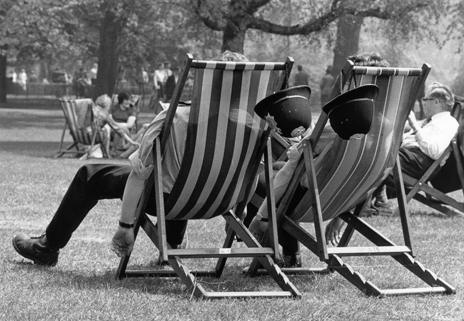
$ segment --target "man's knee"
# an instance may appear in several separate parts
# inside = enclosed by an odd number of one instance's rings
[[[102,171],[102,169],[107,165],[95,164],[87,164],[82,166],[78,169],[78,170],[75,176],[77,178],[84,183],[89,183],[92,181],[92,177],[98,176],[98,173]]]

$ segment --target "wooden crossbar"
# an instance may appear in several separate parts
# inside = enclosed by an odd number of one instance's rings
[[[410,295],[417,294],[440,294],[447,293],[447,289],[444,287],[423,287],[419,288],[413,288],[391,289],[381,289],[381,295],[386,296]]]
[[[172,249],[167,251],[168,257],[196,258],[210,258],[233,257],[256,257],[266,255],[273,255],[274,253],[273,249],[269,248],[203,248],[201,249]]]
[[[409,253],[412,251],[406,246],[370,246],[366,247],[336,247],[327,249],[329,255],[331,254],[335,254],[339,256],[367,256],[388,255],[392,255],[398,254]]]
[[[178,277],[178,275],[174,270],[170,269],[162,270],[158,268],[158,269],[149,270],[149,269],[132,270],[128,271],[125,272],[125,277]],[[194,276],[203,277],[217,277],[217,272],[215,271],[191,271],[191,272]]]
[[[283,298],[290,297],[294,296],[290,292],[286,291],[263,291],[259,292],[257,291],[244,291],[242,292],[208,292],[204,294],[204,298],[209,299],[233,298],[272,298],[279,297]]]

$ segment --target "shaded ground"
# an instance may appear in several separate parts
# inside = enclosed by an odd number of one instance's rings
[[[17,255],[11,245],[11,237],[16,233],[38,234],[42,232],[53,214],[75,172],[84,162],[70,158],[52,159],[58,147],[63,121],[61,110],[14,109],[0,108],[0,252],[0,320],[266,320],[462,320],[464,315],[464,260],[464,219],[457,217],[446,217],[416,204],[412,205],[411,231],[416,257],[426,266],[457,287],[457,294],[450,296],[416,296],[379,299],[367,297],[337,274],[290,277],[303,294],[302,300],[266,299],[204,301],[190,300],[190,294],[177,279],[145,279],[116,281],[113,276],[119,259],[109,250],[109,242],[116,227],[120,200],[109,200],[99,203],[90,213],[76,232],[66,248],[61,251],[59,263],[55,268],[39,268]],[[382,287],[391,286],[422,285],[391,259],[365,257],[347,260],[354,266]],[[240,271],[250,261],[243,259],[229,261],[225,276],[220,279],[205,279],[201,282],[211,288],[222,290],[274,290],[274,285],[267,277],[249,278],[242,275]],[[190,244],[212,246],[221,243],[224,228],[221,218],[190,223],[188,231]],[[378,227],[392,240],[401,242],[401,231],[399,219],[395,217],[371,217],[367,222]],[[132,264],[146,265],[156,260],[157,253],[142,234],[136,245]],[[314,256],[304,249],[303,262],[305,266],[321,265]],[[205,262],[194,260],[188,265],[202,268],[211,267],[211,261]],[[361,239],[355,236],[354,243],[361,244]],[[66,142],[71,142],[70,136],[66,134]]]

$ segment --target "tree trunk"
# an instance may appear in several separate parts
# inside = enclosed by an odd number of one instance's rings
[[[0,55],[0,103],[5,103],[7,99],[7,81],[6,74],[7,60],[7,56],[5,55]]]
[[[98,59],[98,67],[96,85],[93,95],[94,98],[100,95],[105,94],[112,95],[115,87],[119,66],[119,43],[122,32],[123,25],[122,20],[124,18],[118,17],[110,8],[106,9],[104,18],[100,27],[100,39]]]
[[[332,74],[335,78],[343,67],[348,56],[353,55],[358,53],[359,47],[360,32],[363,22],[363,17],[359,17],[351,15],[346,15],[339,18],[337,24],[337,30],[336,43],[334,49],[334,56]]]
[[[247,28],[245,26],[241,26],[241,22],[238,23],[232,20],[228,20],[226,24],[225,28],[223,32],[222,47],[222,51],[229,50],[234,52],[243,53],[244,49],[244,45],[246,33]]]

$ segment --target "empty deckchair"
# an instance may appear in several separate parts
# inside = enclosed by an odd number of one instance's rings
[[[462,143],[462,134],[464,129],[463,114],[461,102],[457,98],[453,107],[452,114],[458,121],[460,125],[458,134],[451,142],[441,157],[433,162],[424,174],[418,179],[407,175],[403,173],[404,182],[407,189],[406,201],[408,202],[413,198],[418,201],[445,214],[450,214],[464,215],[464,203],[449,195],[446,194],[460,189],[464,196],[464,161],[461,149],[459,147]]]
[[[284,63],[227,62],[193,60],[192,56],[188,55],[186,66],[177,86],[166,117],[161,138],[157,138],[154,143],[154,181],[149,182],[148,187],[154,187],[158,229],[143,211],[151,190],[146,189],[137,211],[135,234],[141,226],[159,250],[161,259],[168,261],[175,275],[179,276],[195,296],[209,298],[263,296],[299,297],[299,292],[274,263],[272,258],[277,252],[277,239],[275,221],[275,211],[271,213],[273,247],[262,247],[238,218],[241,214],[252,191],[260,161],[264,153],[266,175],[269,181],[270,159],[270,149],[269,136],[271,131],[266,122],[254,114],[253,108],[259,100],[286,85],[293,60],[289,59]],[[220,276],[224,267],[224,259],[216,267],[215,271],[191,273],[181,260],[181,258],[215,258],[234,257],[257,257],[283,291],[273,292],[224,292],[218,293],[206,290],[196,278],[200,275]],[[172,249],[168,246],[165,226],[166,220],[207,219],[222,215],[231,228],[244,242],[248,248],[230,248],[231,232],[225,242],[226,246],[215,248],[191,249]],[[168,197],[163,199],[161,180],[161,152],[170,136],[170,129],[184,84],[191,69],[194,75],[193,94],[188,125],[185,150],[178,176]],[[119,278],[131,276],[172,275],[172,273],[145,271],[126,271],[129,255],[121,259],[117,274]],[[267,196],[272,200],[271,188]]]
[[[86,146],[93,145],[93,141],[97,142],[101,142],[101,136],[95,131],[98,130],[94,127],[93,120],[92,105],[93,103],[91,99],[66,99],[64,98],[59,100],[65,117],[65,123],[61,137],[59,150],[56,155],[56,157],[60,157],[66,154],[73,154],[76,156],[82,155],[86,153],[88,149]],[[73,139],[73,143],[64,149],[63,148],[64,136],[68,127],[69,131]]]
[[[352,62],[348,61],[337,81],[338,86],[334,94],[364,84],[375,84],[380,88],[375,103],[372,125],[367,135],[357,135],[346,140],[336,137],[330,146],[313,160],[313,152],[328,118],[326,113],[322,113],[311,136],[303,141],[304,157],[302,156],[286,192],[278,205],[277,212],[279,220],[279,226],[307,247],[332,269],[336,271],[365,293],[378,296],[425,293],[454,293],[454,288],[428,270],[414,258],[408,223],[408,214],[406,206],[400,166],[397,155],[405,122],[415,100],[418,88],[422,85],[430,69],[427,64],[420,68],[387,68],[354,66]],[[364,202],[394,167],[396,161],[395,174],[400,182],[397,187],[404,245],[397,245],[358,217]],[[381,289],[366,279],[343,260],[343,256],[365,256],[368,255],[389,255],[429,285],[423,288],[389,289]],[[347,225],[338,247],[328,248],[326,244],[323,222],[338,216],[346,221]],[[347,247],[355,229],[375,245],[365,247]],[[315,236],[297,223],[301,222],[314,222]],[[304,174],[309,182],[309,188],[302,187],[299,182]],[[253,274],[259,265],[254,260],[249,270]],[[349,212],[354,208],[354,213]]]

